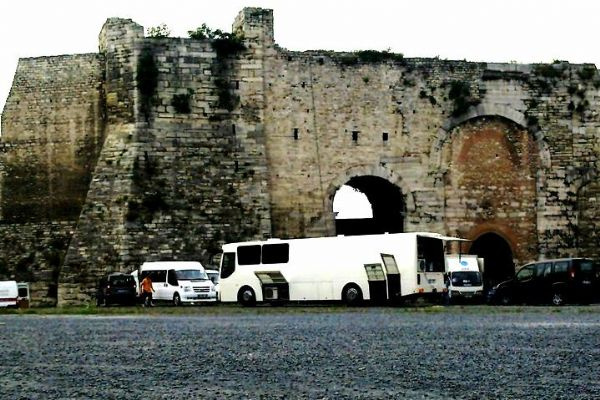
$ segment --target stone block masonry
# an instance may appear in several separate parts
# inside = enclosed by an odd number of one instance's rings
[[[503,239],[509,251],[508,261],[517,264],[542,257],[569,256],[599,257],[600,131],[598,92],[600,80],[595,66],[563,63],[550,65],[487,64],[433,59],[405,59],[401,55],[372,51],[344,53],[318,51],[296,52],[280,48],[273,40],[273,11],[246,7],[235,20],[232,31],[243,36],[243,49],[224,53],[212,40],[143,37],[143,27],[128,19],[109,18],[99,34],[99,53],[20,60],[3,114],[0,148],[0,232],[5,239],[0,245],[0,277],[32,281],[34,305],[77,304],[92,301],[98,277],[110,271],[131,271],[147,260],[196,260],[215,267],[222,243],[271,237],[299,237],[337,234],[331,202],[340,186],[359,182],[379,209],[400,216],[398,231],[435,231],[478,240],[492,233]],[[376,189],[382,181],[397,189],[400,197],[391,203]]]

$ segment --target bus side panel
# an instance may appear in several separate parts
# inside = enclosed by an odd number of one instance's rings
[[[240,266],[236,266],[236,272],[229,278],[220,280],[220,296],[221,302],[238,302],[237,296],[239,291],[242,286],[250,286],[255,292],[257,302],[263,301],[262,288],[259,280],[256,276],[253,271],[246,271],[240,270]]]

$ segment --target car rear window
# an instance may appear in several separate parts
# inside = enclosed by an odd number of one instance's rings
[[[134,284],[134,280],[133,276],[114,276],[110,278],[111,284],[115,286],[130,286]]]

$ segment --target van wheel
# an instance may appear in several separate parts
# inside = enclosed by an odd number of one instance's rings
[[[180,306],[182,304],[180,296],[178,293],[175,293],[173,297],[173,302],[174,306]]]
[[[555,289],[553,292],[551,300],[552,305],[557,306],[561,306],[565,304],[565,297],[563,291],[559,289]]]
[[[506,292],[504,292],[500,294],[499,303],[502,305],[507,306],[511,304],[512,303],[512,299],[510,295],[510,294],[505,291]]]
[[[350,306],[354,306],[359,304],[363,299],[362,291],[356,284],[352,283],[346,285],[342,291],[342,300],[346,305]]]
[[[256,296],[254,291],[251,287],[247,286],[244,286],[239,290],[238,295],[238,301],[241,305],[246,306],[254,306],[256,303]]]

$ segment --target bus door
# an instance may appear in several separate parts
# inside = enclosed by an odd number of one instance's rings
[[[389,298],[392,302],[397,302],[401,300],[401,282],[399,270],[396,263],[394,255],[385,254],[381,254],[382,259],[387,273],[387,286]]]
[[[255,274],[260,281],[262,289],[263,300],[266,301],[272,302],[289,300],[289,284],[283,275],[278,271],[256,271]]]
[[[379,303],[385,302],[387,299],[387,293],[385,273],[384,272],[381,264],[377,263],[378,264],[365,264],[364,266],[367,274],[370,296],[371,301]]]

